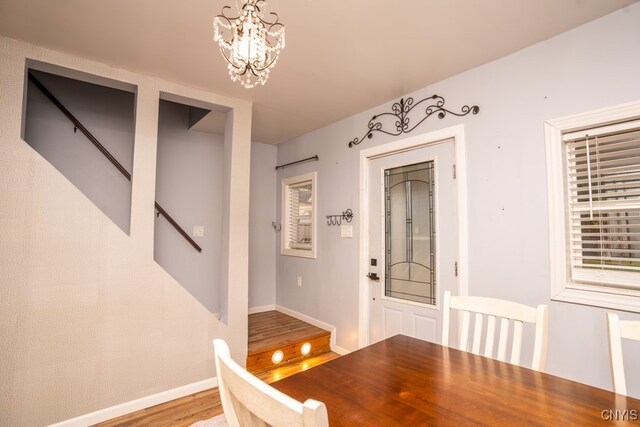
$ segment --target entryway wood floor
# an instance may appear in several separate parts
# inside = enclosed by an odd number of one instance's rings
[[[282,365],[307,358],[317,356],[330,351],[331,332],[312,325],[293,317],[277,311],[268,311],[249,315],[248,322],[248,351],[246,363],[246,369],[253,373],[273,369],[272,357],[277,350],[282,353]],[[302,353],[302,348],[305,343],[310,347],[310,353],[305,357]]]
[[[96,427],[124,427],[144,426],[163,427],[167,426],[186,427],[198,421],[213,417],[223,413],[217,387],[122,416],[96,425]],[[287,346],[291,347],[302,340],[307,340],[329,333],[318,328],[277,312],[268,312],[249,315],[249,354],[267,350],[272,352],[280,344],[283,348]],[[267,369],[260,367],[249,370],[255,375],[267,383],[271,383],[339,357],[337,353],[325,351],[320,354],[313,354],[304,358],[294,358],[286,364],[273,368]]]

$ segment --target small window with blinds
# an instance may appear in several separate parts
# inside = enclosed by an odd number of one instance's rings
[[[551,299],[629,311],[640,312],[640,101],[545,122],[549,219],[550,263],[550,281]]]
[[[282,240],[281,254],[288,255],[315,258],[315,249],[316,185],[316,172],[284,179],[282,186],[282,206],[283,224],[281,236]]]

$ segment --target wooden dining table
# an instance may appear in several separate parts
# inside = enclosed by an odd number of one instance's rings
[[[300,401],[311,398],[326,403],[330,426],[417,426],[422,425],[485,426],[573,425],[577,426],[600,425],[640,425],[640,400],[533,370],[401,335],[398,335],[271,384],[277,389]]]

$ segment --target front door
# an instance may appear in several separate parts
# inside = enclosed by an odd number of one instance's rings
[[[457,255],[458,251],[457,190],[454,165],[455,155],[454,139],[444,141],[404,152],[383,156],[369,161],[369,228],[370,274],[369,287],[370,307],[369,342],[373,343],[398,334],[402,334],[439,343],[441,338],[441,299],[445,289],[457,294]]]

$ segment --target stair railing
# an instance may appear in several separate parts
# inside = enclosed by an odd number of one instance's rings
[[[110,161],[127,180],[131,181],[131,174],[126,169],[90,132],[34,75],[29,71],[28,76],[29,80],[67,117],[74,125],[74,133],[78,130]],[[177,231],[199,252],[202,252],[201,248],[188,234],[169,214],[156,200],[155,205],[158,215],[162,215],[173,227]]]

